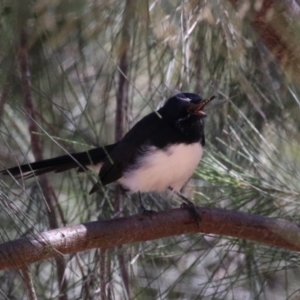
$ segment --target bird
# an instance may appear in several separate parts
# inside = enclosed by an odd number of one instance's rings
[[[186,206],[191,207],[196,215],[194,203],[182,195],[180,191],[190,178],[197,167],[202,157],[205,144],[204,121],[207,115],[204,110],[205,106],[216,97],[214,96],[204,99],[196,93],[183,92],[170,97],[161,108],[145,116],[133,126],[121,140],[115,143],[78,153],[73,153],[57,157],[9,168],[1,171],[2,174],[25,179],[51,172],[57,173],[76,168],[80,172],[91,170],[97,171],[99,175],[99,180],[90,191],[90,195],[104,186],[114,182],[121,186],[123,190],[137,193],[162,192],[168,190],[173,192],[183,200]],[[141,203],[141,209],[145,210]]]

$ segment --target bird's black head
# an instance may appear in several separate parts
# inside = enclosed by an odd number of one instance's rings
[[[194,93],[190,93],[186,92],[187,93],[180,93],[175,95],[174,97],[180,100],[182,100],[192,103],[197,104],[204,100],[198,95]]]
[[[215,97],[211,97],[210,99],[202,99],[199,95],[192,93],[180,93],[168,99],[164,106],[158,112],[170,123],[185,136],[188,142],[193,142],[200,141],[204,146],[204,119],[206,115],[204,111],[204,107]]]
[[[174,120],[186,119],[187,118],[192,118],[193,120],[202,119],[206,117],[206,113],[204,111],[205,106],[212,100],[215,98],[214,96],[208,99],[202,99],[199,95],[192,93],[180,93],[168,99],[164,106],[160,110],[163,114],[165,116]]]

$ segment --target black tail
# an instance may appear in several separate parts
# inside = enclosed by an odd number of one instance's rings
[[[95,148],[87,151],[78,153],[74,153],[40,161],[35,162],[30,164],[26,164],[7,169],[0,172],[1,174],[14,176],[17,178],[25,178],[25,179],[51,172],[55,172],[56,173],[65,171],[74,168],[78,168],[79,171],[87,170],[86,165],[95,165],[104,161],[109,155],[109,154],[116,145],[117,144],[112,144],[104,147]]]

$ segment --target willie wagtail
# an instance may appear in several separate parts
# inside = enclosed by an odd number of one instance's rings
[[[204,108],[215,96],[204,100],[195,93],[180,93],[166,100],[165,105],[156,112],[152,112],[139,121],[119,142],[105,146],[78,153],[74,153],[28,164],[18,166],[1,171],[2,174],[15,176],[17,178],[29,178],[53,171],[57,173],[77,167],[79,172],[91,169],[99,172],[100,183],[94,185],[89,194],[96,192],[103,186],[116,181],[123,188],[132,192],[159,192],[167,190],[172,190],[190,206],[194,204],[180,194],[180,190],[192,175],[202,156],[205,143],[204,124],[205,113]]]

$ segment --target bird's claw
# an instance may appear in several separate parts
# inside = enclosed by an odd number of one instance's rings
[[[148,217],[152,219],[155,214],[156,216],[157,212],[153,210],[148,210],[144,207],[141,208],[142,210],[141,214],[144,216]]]
[[[196,207],[192,202],[192,204],[182,203],[181,206],[181,208],[185,208],[188,209],[196,223],[198,227],[201,221],[201,217]]]

